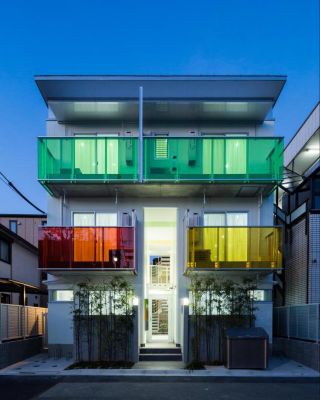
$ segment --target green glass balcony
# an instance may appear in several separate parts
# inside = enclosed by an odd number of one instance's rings
[[[223,269],[231,270],[244,269],[262,269],[269,270],[282,268],[282,233],[280,227],[192,227],[188,228],[188,251],[187,268],[192,269],[222,270]]]
[[[38,179],[43,182],[57,181],[74,182],[93,182],[126,181],[130,182],[138,179],[138,138],[120,137],[68,137],[62,138],[48,137],[38,139]]]
[[[257,183],[278,182],[282,180],[283,172],[283,138],[220,137],[214,138],[186,138],[182,137],[178,138],[166,137],[168,138],[144,138],[144,181],[162,181],[166,182],[195,181],[230,183]]]

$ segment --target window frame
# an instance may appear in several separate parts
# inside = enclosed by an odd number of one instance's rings
[[[11,264],[12,260],[12,243],[9,241],[1,237],[0,238],[0,261],[3,262],[8,263],[6,264]],[[1,251],[1,244],[2,242],[7,244],[8,246],[8,259],[6,259],[2,258]]]
[[[10,231],[16,234],[17,234],[18,228],[18,220],[11,220],[10,218],[9,223],[9,227]],[[14,223],[15,225],[15,230],[12,229],[11,224]]]
[[[50,292],[50,302],[53,303],[73,303],[74,301],[74,290],[72,289],[51,289]],[[70,300],[58,300],[54,299],[54,292],[72,292],[72,299]]]
[[[87,226],[90,227],[99,227],[102,225],[98,225],[96,224],[97,220],[96,215],[99,214],[115,214],[116,216],[116,225],[109,227],[118,227],[119,225],[119,213],[117,212],[99,211],[73,211],[75,210],[71,211],[71,227],[82,227],[78,225],[74,225],[74,214],[93,214],[94,218],[94,225],[92,226]]]
[[[218,226],[225,227],[232,227],[235,225],[227,225],[227,214],[247,214],[247,225],[237,225],[237,227],[248,227],[250,226],[249,221],[249,217],[250,213],[249,210],[239,210],[233,211],[204,211],[202,215],[203,226],[209,227],[212,225],[204,225],[204,222],[205,214],[224,214],[224,225],[220,225]]]

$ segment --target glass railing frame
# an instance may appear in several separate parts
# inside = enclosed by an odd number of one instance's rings
[[[49,271],[131,271],[135,273],[137,272],[136,255],[136,225],[130,226],[40,226],[38,229],[38,234],[39,262],[38,269],[44,271],[48,270]],[[74,248],[72,251],[72,247],[74,242],[74,235],[69,240],[69,249],[70,255],[68,265],[62,267],[40,266],[41,250],[41,232],[50,229],[63,229],[71,231],[74,229],[92,229],[101,230],[103,236],[106,229],[130,229],[132,232],[132,239],[131,237],[132,245],[133,257],[132,268],[116,267],[109,268],[104,266],[100,267],[93,266],[91,267],[75,267],[71,265],[75,263],[74,258]],[[94,260],[91,261],[92,264],[96,264],[100,261]],[[96,233],[95,234],[94,243],[97,244]],[[100,242],[104,245],[104,239]],[[105,261],[101,261],[102,265],[104,265]],[[102,253],[104,253],[104,247],[103,247]],[[124,250],[122,249],[115,249],[118,250]]]
[[[83,136],[42,136],[38,137],[38,180],[43,184],[47,183],[51,184],[58,183],[111,183],[115,182],[122,183],[140,183],[144,184],[161,182],[176,183],[226,183],[236,183],[234,184],[245,183],[266,184],[271,183],[275,184],[279,182],[283,179],[283,173],[281,169],[283,162],[278,165],[279,170],[277,174],[270,174],[270,177],[250,177],[250,173],[242,174],[238,178],[235,173],[229,174],[225,171],[226,167],[224,165],[224,172],[219,174],[215,173],[207,174],[201,173],[196,177],[180,177],[178,168],[174,177],[168,176],[164,178],[150,177],[148,172],[151,168],[149,159],[150,155],[146,156],[149,140],[166,139],[169,141],[190,140],[222,140],[225,142],[228,140],[246,140],[246,151],[248,151],[249,141],[257,141],[266,140],[275,142],[274,146],[268,157],[270,157],[280,146],[278,155],[283,161],[283,137],[274,136],[270,137],[234,136],[227,137],[223,136],[210,137],[196,136],[192,137],[184,136],[164,136],[166,137],[146,136],[143,137],[143,177],[139,177],[139,157],[138,150],[139,138],[135,136],[97,136],[83,135]],[[73,149],[73,155],[71,173],[69,177],[50,177],[48,173],[47,164],[47,157],[44,151],[41,155],[40,142],[46,140],[60,140],[73,141],[82,139],[101,140],[133,140],[135,143],[133,151],[137,153],[134,156],[134,172],[132,176],[123,178],[119,177],[113,177],[109,173],[105,172],[103,177],[94,177],[98,174],[82,174],[87,176],[82,178],[75,175],[75,149]],[[250,155],[246,155],[246,171],[250,162]],[[172,160],[167,159],[168,168]],[[105,153],[105,166],[107,162]],[[201,177],[201,175],[211,175],[209,176]],[[204,162],[202,157],[201,162]],[[271,169],[276,167],[270,167]]]
[[[210,178],[206,177],[202,178],[201,177],[193,178],[180,178],[177,170],[175,178],[148,178],[146,172],[149,167],[146,155],[146,149],[145,145],[146,141],[161,139],[167,139],[169,142],[175,140],[196,140],[200,141],[205,140],[246,140],[246,148],[248,152],[248,145],[249,141],[262,141],[260,140],[274,141],[275,145],[268,156],[268,158],[275,152],[276,144],[281,147],[280,152],[280,156],[283,162],[278,164],[283,166],[284,137],[276,136],[257,137],[249,136],[214,136],[210,137],[196,136],[192,137],[182,136],[161,136],[157,137],[153,136],[144,136],[144,147],[143,151],[144,155],[143,165],[144,177],[144,183],[155,182],[172,182],[176,183],[183,182],[192,182],[225,183],[277,183],[283,181],[283,172],[280,171],[279,177],[261,178],[256,179],[250,178],[249,174],[245,177],[242,176],[238,178],[227,174],[224,166],[224,172],[221,177],[217,177],[218,174],[211,174]],[[246,168],[250,162],[250,157],[247,155]]]
[[[253,225],[241,226],[199,226],[187,225],[186,228],[186,256],[185,271],[190,271],[194,270],[199,271],[239,271],[243,270],[248,271],[275,271],[283,269],[283,253],[284,233],[282,225],[257,226]],[[219,260],[217,261],[209,261],[213,264],[217,263],[217,265],[211,266],[195,266],[195,261],[189,260],[189,231],[194,228],[198,229],[211,228],[216,229],[221,228],[226,230],[230,228],[245,229],[249,230],[252,229],[272,229],[278,232],[278,247],[273,249],[273,251],[277,251],[277,256],[271,263],[270,267],[267,268],[263,267],[254,268],[249,265],[252,262],[258,262],[249,260],[245,261],[241,260],[240,263],[246,263],[246,267],[221,267],[218,263],[224,263],[228,262],[232,263],[236,263],[236,261]],[[225,242],[225,251],[226,253],[227,240]],[[248,240],[248,245],[250,244],[250,240]],[[275,265],[271,265],[273,261]],[[195,252],[193,249],[193,255]]]
[[[134,136],[102,136],[82,135],[80,136],[39,136],[37,139],[38,165],[38,181],[42,183],[46,182],[51,183],[57,182],[58,183],[106,183],[113,182],[134,183],[139,181],[138,172],[138,137]],[[125,178],[113,177],[105,171],[105,173],[99,175],[104,175],[104,177],[95,178],[94,175],[98,175],[97,173],[93,174],[86,174],[91,176],[82,178],[76,175],[75,154],[75,146],[73,146],[71,157],[71,173],[70,177],[49,177],[47,170],[47,158],[45,153],[41,154],[40,141],[59,141],[57,140],[68,142],[67,141],[74,142],[77,140],[93,140],[91,141],[105,140],[105,146],[107,145],[108,140],[118,140],[119,142],[132,140],[131,141],[135,142],[135,155],[136,159],[133,168],[135,169],[134,174],[130,177]],[[107,157],[105,147],[105,154],[104,161],[106,171]],[[97,167],[98,163],[97,161],[95,168]]]

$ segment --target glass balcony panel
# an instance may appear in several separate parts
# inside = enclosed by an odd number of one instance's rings
[[[281,228],[277,227],[193,227],[188,229],[188,267],[193,268],[261,268],[265,269],[278,268],[282,268],[281,233]]]
[[[144,177],[146,181],[195,181],[199,180],[208,181],[219,181],[254,182],[277,181],[282,180],[283,150],[283,138],[277,138],[230,137],[218,138],[187,138],[183,137],[177,138],[170,137],[166,138],[144,138]]]
[[[46,181],[64,180],[77,181],[103,181],[107,180],[116,181],[130,181],[138,179],[138,138],[114,137],[69,137],[61,138],[49,137],[47,138],[38,138],[39,180]]]
[[[39,267],[46,269],[57,269],[82,268],[86,269],[99,268],[105,269],[116,268],[135,269],[134,262],[134,227],[128,227],[44,227],[39,229]]]

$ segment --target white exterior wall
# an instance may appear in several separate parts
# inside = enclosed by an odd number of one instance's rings
[[[261,124],[248,124],[244,123],[238,124],[225,124],[217,123],[213,125],[209,124],[200,123],[196,121],[185,124],[177,124],[153,123],[144,125],[144,134],[148,134],[152,132],[170,132],[170,136],[184,136],[190,134],[210,133],[215,134],[246,134],[253,137],[270,137],[274,136],[274,120],[265,121]],[[47,136],[72,136],[75,134],[113,134],[118,133],[122,136],[130,135],[138,136],[138,122],[109,123],[108,125],[100,123],[87,125],[79,124],[61,124],[54,120],[47,120]]]

